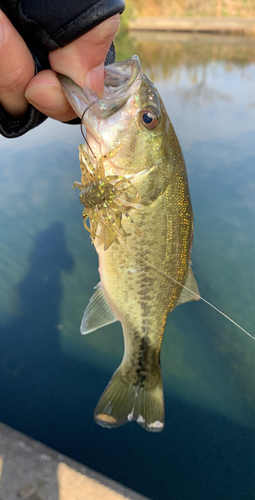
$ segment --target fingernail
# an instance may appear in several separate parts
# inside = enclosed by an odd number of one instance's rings
[[[103,96],[104,80],[104,63],[101,63],[100,65],[90,70],[87,74],[85,84],[90,87],[97,92],[97,94],[101,97]]]
[[[4,38],[4,29],[2,21],[2,14],[1,16],[2,12],[0,8],[0,44]]]
[[[54,86],[38,85],[28,88],[25,93],[25,96],[28,102],[36,106],[40,105],[40,109],[41,108],[48,112],[55,112],[62,108],[64,104],[65,99],[62,91]]]

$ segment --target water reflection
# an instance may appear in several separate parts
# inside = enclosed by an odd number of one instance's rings
[[[38,129],[15,141],[0,140],[1,161],[0,178],[0,397],[0,419],[154,499],[169,499],[169,483],[172,497],[190,500],[228,498],[253,500],[252,468],[254,449],[251,428],[254,416],[254,347],[253,342],[202,303],[182,305],[169,315],[162,348],[162,367],[166,404],[166,427],[161,436],[148,435],[132,423],[111,433],[93,424],[92,414],[98,399],[122,357],[123,347],[121,328],[117,323],[86,337],[79,335],[80,318],[98,280],[96,255],[82,224],[81,207],[71,184],[80,178],[77,147],[81,141],[79,128],[48,121]],[[254,128],[254,107],[253,84],[255,74],[253,42],[244,38],[177,35],[160,35],[160,40],[150,34],[148,39],[139,37],[119,42],[118,58],[126,58],[136,52],[141,56],[143,68],[159,88],[185,154],[195,218],[195,234],[192,258],[194,272],[202,294],[253,333],[254,325]]]
[[[231,97],[226,93],[221,92],[216,90],[212,87],[206,86],[206,75],[203,75],[201,81],[200,78],[193,79],[194,84],[191,89],[187,90],[180,91],[182,94],[182,100],[192,101],[191,100],[199,106],[203,105],[205,103],[217,101],[219,100],[231,102]]]
[[[196,71],[202,66],[205,68],[215,62],[215,69],[219,62],[224,64],[227,73],[236,67],[243,68],[248,65],[254,63],[255,59],[254,53],[255,41],[253,37],[249,38],[237,36],[228,36],[204,34],[168,33],[161,32],[151,33],[134,33],[129,34],[123,34],[119,36],[117,47],[117,55],[118,59],[125,59],[129,57],[134,53],[138,53],[142,63],[143,69],[153,81],[156,79],[170,79],[178,74],[177,70],[185,67],[189,73],[191,81],[196,77]]]

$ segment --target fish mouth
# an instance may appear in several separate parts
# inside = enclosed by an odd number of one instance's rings
[[[86,86],[82,87],[79,86],[71,79],[65,75],[57,74],[63,88],[66,97],[72,107],[78,116],[83,120],[85,127],[96,127],[95,121],[99,120],[103,120],[113,115],[123,107],[132,93],[141,73],[139,57],[135,55],[127,60],[118,62],[105,66],[104,73],[104,94],[101,99],[94,90]]]

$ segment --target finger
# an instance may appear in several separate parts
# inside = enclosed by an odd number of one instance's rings
[[[25,92],[26,99],[37,109],[47,116],[60,121],[67,121],[71,120],[77,116],[65,97],[60,83],[55,72],[51,70],[44,70],[35,75],[29,83]]]
[[[102,95],[104,80],[104,61],[112,41],[113,37],[117,30],[119,25],[119,16],[117,15],[102,23],[88,33],[84,35],[64,48],[50,53],[50,63],[54,70],[60,73],[66,74],[83,87],[85,83]],[[62,121],[68,121],[72,119],[76,116],[74,112],[64,96],[61,85],[54,71],[50,70],[45,70],[36,75],[29,83],[26,89],[25,95],[28,101],[41,112],[50,117]]]
[[[25,113],[28,107],[28,103],[24,95],[25,89],[29,81],[33,77],[35,69],[33,58],[27,46],[22,38],[13,26],[5,14],[0,10],[0,91],[0,103],[7,112],[15,116],[19,116]]]
[[[93,29],[65,47],[49,53],[49,58],[52,69],[59,73],[65,74],[71,78],[79,85],[83,87],[86,84],[90,85],[101,97],[103,95],[104,77],[104,68],[103,64],[113,39],[118,29],[120,20],[119,13],[103,22]]]

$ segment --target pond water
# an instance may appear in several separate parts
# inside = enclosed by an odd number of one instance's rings
[[[227,500],[254,500],[254,451],[253,428],[255,408],[254,397],[254,341],[202,301],[179,306],[168,317],[162,348],[161,360],[166,410],[166,424],[163,433],[148,434],[134,422],[112,431],[97,426],[92,419],[95,405],[122,357],[123,341],[121,326],[118,322],[86,336],[80,336],[79,327],[84,309],[98,281],[97,255],[83,227],[78,192],[70,187],[80,176],[77,147],[82,141],[79,127],[47,120],[43,125],[17,140],[0,139],[0,420],[154,500]],[[255,107],[254,84],[255,78],[254,39],[210,36],[150,34],[117,40],[117,58],[124,59],[136,52],[141,59],[143,70],[155,83],[163,99],[180,141],[186,161],[195,221],[195,231],[192,255],[193,269],[201,295],[254,335],[254,254],[255,240],[254,223]]]

